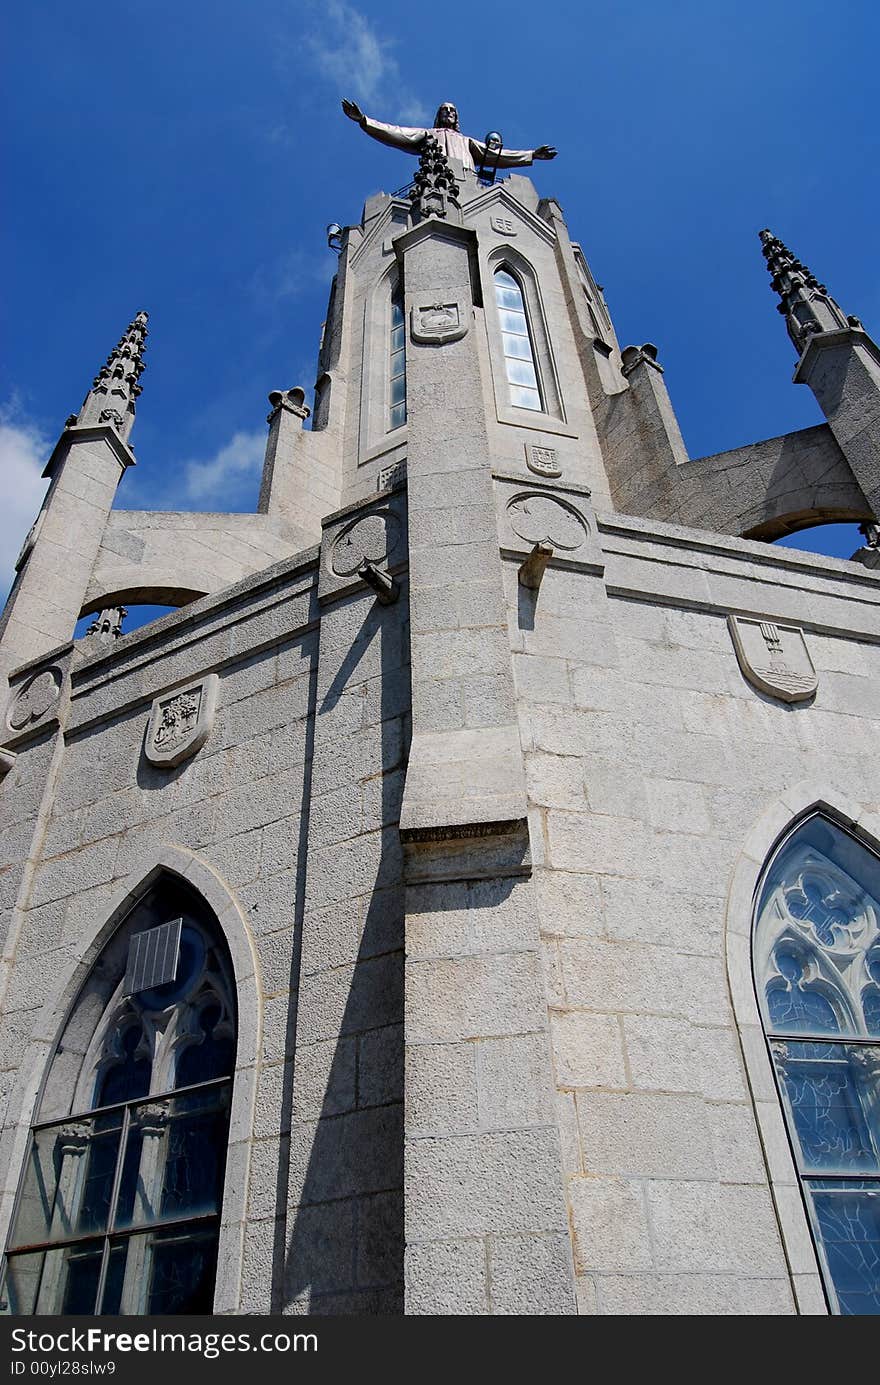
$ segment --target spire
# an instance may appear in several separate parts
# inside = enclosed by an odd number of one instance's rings
[[[778,311],[785,316],[788,333],[799,355],[803,353],[812,334],[862,326],[857,318],[846,315],[829,293],[825,285],[820,283],[807,267],[801,263],[785,245],[768,230],[764,229],[759,234],[771,279],[771,286],[782,300],[777,306]]]
[[[447,159],[446,153],[432,134],[428,133],[422,145],[419,163],[410,197],[413,204],[413,214],[416,219],[426,219],[433,216],[446,217],[450,208],[459,209],[457,181]]]
[[[138,381],[145,367],[142,357],[147,329],[148,314],[140,311],[132,321],[98,373],[79,413],[73,421],[80,425],[110,424],[123,440],[127,441],[134,421],[136,400],[142,389]]]

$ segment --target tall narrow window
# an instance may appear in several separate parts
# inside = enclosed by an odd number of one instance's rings
[[[758,902],[754,939],[754,967],[759,1003],[832,1311],[844,1314],[880,1314],[880,860],[827,819],[815,815],[789,837],[766,872]]]
[[[500,268],[494,272],[495,294],[502,335],[502,347],[511,403],[517,407],[538,411],[542,411],[542,403],[536,370],[533,346],[521,286],[508,270]]]
[[[404,313],[402,293],[399,288],[392,294],[391,307],[390,363],[390,409],[389,426],[391,430],[401,427],[407,420],[406,403],[406,377]]]
[[[102,953],[72,1010],[47,1075],[38,1118],[32,1130],[8,1248],[0,1307],[12,1314],[153,1314],[210,1313],[212,1308],[235,1047],[234,999],[227,951],[211,914],[181,884],[168,882],[155,887]],[[130,960],[139,949],[150,965]]]

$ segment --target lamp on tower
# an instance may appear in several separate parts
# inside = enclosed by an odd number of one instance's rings
[[[490,186],[494,183],[498,169],[498,165],[503,146],[502,135],[496,131],[490,131],[486,136],[484,141],[485,151],[477,175],[479,182],[486,186]]]

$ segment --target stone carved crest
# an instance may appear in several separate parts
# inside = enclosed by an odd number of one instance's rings
[[[196,753],[206,741],[213,723],[218,680],[216,674],[209,674],[199,681],[153,701],[145,738],[145,753],[148,762],[161,767],[172,768]]]
[[[514,533],[529,545],[538,544],[548,545],[555,550],[572,551],[582,546],[587,538],[586,522],[574,507],[559,499],[540,493],[521,493],[508,502],[507,508],[509,521]]]
[[[437,302],[429,305],[413,307],[411,314],[411,333],[413,341],[434,344],[443,344],[460,339],[467,333],[468,325],[461,307],[457,302]]]
[[[541,476],[551,478],[558,478],[563,474],[558,462],[558,454],[556,449],[527,443],[525,446],[527,467],[533,472]]]
[[[771,696],[790,703],[807,700],[816,692],[818,678],[807,648],[803,632],[799,627],[779,624],[757,618],[731,616],[727,619],[739,664],[745,677],[755,687]]]
[[[333,544],[330,555],[330,566],[333,573],[340,577],[353,576],[365,560],[378,564],[395,552],[400,540],[400,524],[396,516],[385,510],[361,516],[343,530]]]
[[[61,676],[59,669],[52,668],[41,671],[32,677],[21,689],[12,702],[7,719],[9,728],[14,731],[21,731],[42,719],[56,703],[59,695]]]
[[[381,490],[392,487],[406,480],[407,474],[407,464],[405,460],[387,465],[379,470],[377,480],[377,489]]]
[[[490,217],[490,225],[492,230],[499,234],[509,237],[516,235],[516,229],[513,219],[496,215]]]

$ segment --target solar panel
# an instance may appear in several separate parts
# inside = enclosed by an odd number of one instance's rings
[[[133,935],[130,941],[123,995],[132,995],[173,981],[176,977],[179,955],[182,917],[153,928]]]

